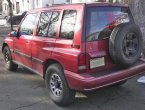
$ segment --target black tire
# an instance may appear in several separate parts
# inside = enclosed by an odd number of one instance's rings
[[[124,81],[123,81],[116,83],[111,86],[115,87],[120,86],[126,83],[128,81],[126,80]]]
[[[8,46],[5,46],[3,50],[3,57],[6,69],[10,71],[16,71],[18,67],[18,65],[14,63],[13,63],[11,54],[10,50]]]
[[[74,101],[75,97],[75,91],[69,88],[66,80],[64,76],[63,70],[61,66],[58,64],[53,64],[49,66],[46,71],[45,78],[45,83],[48,90],[49,95],[53,102],[58,105],[61,106],[69,105],[70,104]],[[56,90],[55,92],[55,88],[58,88],[56,89],[61,90],[57,92]],[[55,74],[55,78],[54,76]]]
[[[113,30],[109,40],[109,52],[112,59],[114,63],[121,67],[126,68],[132,65],[137,62],[141,55],[143,44],[142,40],[143,41],[141,32],[138,26],[134,24],[121,24],[119,25]]]

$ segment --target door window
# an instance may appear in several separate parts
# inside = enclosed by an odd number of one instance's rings
[[[19,31],[20,35],[33,35],[33,31],[34,29],[37,16],[37,14],[28,14],[25,18],[20,27]]]
[[[37,36],[47,37],[54,38],[56,37],[57,27],[58,22],[59,18],[60,12],[54,11],[56,12],[42,12],[40,18],[38,25],[37,32]]]
[[[48,31],[48,37],[56,37],[57,28],[59,17],[60,12],[53,12],[50,23]]]
[[[46,37],[48,32],[48,28],[52,14],[52,12],[42,12],[40,16],[40,20],[39,20],[37,32],[37,36],[41,36]]]

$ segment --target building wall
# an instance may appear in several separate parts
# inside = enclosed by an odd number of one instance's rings
[[[13,14],[17,14],[18,12],[22,12],[30,10],[37,8],[48,7],[48,5],[57,4],[68,4],[68,2],[66,2],[70,0],[12,0],[11,0],[13,4],[14,8],[13,9]],[[4,8],[2,10],[5,15],[8,15],[9,11],[8,6],[9,8],[7,0],[3,0],[2,7]],[[17,1],[19,4],[19,10],[16,8],[18,8],[16,4]]]
[[[35,0],[34,3],[34,8],[38,8],[42,7],[42,4],[43,0]]]
[[[66,0],[51,0],[53,1],[52,4],[68,4],[70,2]]]
[[[3,0],[2,3],[2,11],[4,15],[7,15],[8,13],[8,2],[5,0]]]
[[[96,2],[96,0],[72,0],[72,3],[83,3],[92,2]]]
[[[72,3],[84,3],[97,2],[109,2],[111,0],[72,0]],[[121,2],[123,0],[112,0],[112,2]]]
[[[3,0],[2,3],[2,9],[3,15],[9,15],[9,5],[7,1],[8,0]],[[16,6],[16,0],[11,0],[12,2],[12,7],[13,11],[12,9],[14,15],[15,14],[17,13]]]
[[[17,0],[20,4],[20,12],[31,10],[37,8],[47,7],[48,5],[55,4],[62,4],[67,3],[68,0]]]

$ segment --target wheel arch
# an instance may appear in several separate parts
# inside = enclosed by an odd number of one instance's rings
[[[9,47],[7,43],[3,43],[2,48],[2,53],[4,49],[4,47],[8,46]]]
[[[58,63],[61,67],[63,70],[63,65],[58,61],[54,59],[47,59],[43,64],[43,76],[44,80],[45,78],[46,71],[49,66],[53,64]]]

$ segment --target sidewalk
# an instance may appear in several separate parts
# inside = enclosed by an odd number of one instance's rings
[[[0,26],[5,26],[7,23],[5,19],[0,19]]]

